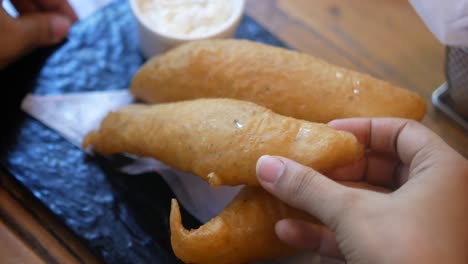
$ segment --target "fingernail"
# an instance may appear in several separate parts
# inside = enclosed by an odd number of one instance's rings
[[[52,36],[52,37],[55,41],[59,41],[63,39],[68,33],[69,30],[71,26],[71,22],[70,19],[64,16],[56,15],[57,16],[53,16],[50,20],[50,28]]]
[[[285,164],[279,159],[275,157],[266,155],[260,158],[257,163],[257,169],[256,167],[257,174],[260,180],[261,180],[268,183],[276,183],[283,173],[285,169]]]

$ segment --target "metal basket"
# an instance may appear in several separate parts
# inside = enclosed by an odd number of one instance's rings
[[[433,103],[438,109],[442,111],[467,130],[468,130],[468,48],[447,47],[446,52],[446,62],[445,69],[447,82],[440,87],[433,93],[432,98]]]

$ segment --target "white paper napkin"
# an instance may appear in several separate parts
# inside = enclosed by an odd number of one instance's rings
[[[446,45],[464,47],[468,47],[468,0],[410,0],[410,2],[431,31],[438,39],[442,43]]]

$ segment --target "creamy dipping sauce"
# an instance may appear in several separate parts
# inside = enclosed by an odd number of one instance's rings
[[[156,31],[170,36],[183,37],[195,37],[208,35],[214,33],[218,30],[230,19],[234,12],[234,0],[138,0],[138,7],[146,24]]]

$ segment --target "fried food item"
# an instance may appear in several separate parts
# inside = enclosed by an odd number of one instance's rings
[[[279,115],[268,109],[249,102],[230,99],[201,99],[190,101],[153,105],[132,105],[111,113],[103,120],[99,129],[88,134],[84,140],[83,148],[92,145],[96,152],[105,154],[126,153],[155,158],[174,168],[197,175],[207,181],[213,186],[228,185],[258,185],[256,174],[256,163],[259,157],[266,154],[284,156],[320,171],[324,171],[345,165],[361,158],[363,154],[363,148],[352,134],[342,131],[337,131],[324,124],[313,123]]]
[[[287,218],[298,219],[319,223],[315,218],[303,212],[288,206],[259,187],[244,187],[229,205],[219,215],[195,230],[186,230],[182,224],[179,206],[177,200],[173,199],[170,217],[171,241],[175,255],[185,263],[200,264],[238,264],[257,260],[270,259],[292,255],[298,251],[280,241],[275,234],[274,226],[277,221]]]
[[[400,117],[421,120],[426,112],[426,104],[420,96],[408,90],[397,87],[367,75],[332,65],[311,56],[294,51],[243,40],[206,40],[185,44],[147,62],[137,73],[132,82],[130,91],[138,98],[144,101],[153,103],[168,102],[201,98],[223,97],[250,101],[266,107],[280,114],[314,122],[327,122],[337,118],[360,117]]]
[[[171,242],[175,255],[186,263],[199,264],[237,264],[251,261],[283,257],[295,254],[297,251],[280,241],[275,234],[274,227],[275,223],[282,219],[296,219],[321,224],[319,220],[299,210],[290,207],[259,187],[248,186],[243,188],[233,200],[219,215],[195,230],[186,230],[182,224],[179,206],[175,198],[172,202],[170,217]],[[348,187],[389,194],[390,190],[370,185],[364,182],[339,182]]]

